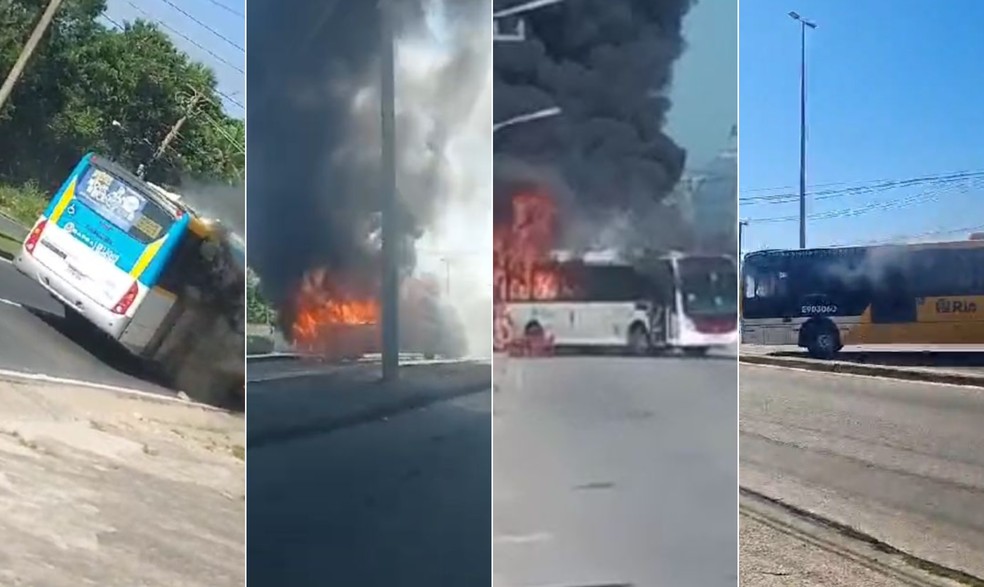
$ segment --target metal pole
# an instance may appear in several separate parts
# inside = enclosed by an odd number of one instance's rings
[[[384,381],[394,381],[398,378],[399,360],[398,305],[399,278],[397,257],[398,241],[396,186],[395,135],[395,66],[392,0],[380,0],[379,6],[380,12],[382,52],[381,69],[381,165],[382,258],[382,373]]]
[[[0,111],[10,96],[15,85],[52,21],[63,0],[51,0],[46,8],[13,66],[0,88]]]
[[[800,220],[799,245],[800,249],[806,249],[806,76],[805,45],[806,23],[801,20],[801,70],[800,147],[800,177],[799,188]]]

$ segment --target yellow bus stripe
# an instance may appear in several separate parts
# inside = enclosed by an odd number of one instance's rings
[[[76,184],[76,180],[73,180],[66,188],[61,198],[58,202],[53,210],[49,220],[53,224],[57,224],[58,220],[70,203],[75,194]]]
[[[130,275],[135,278],[139,278],[140,276],[147,267],[158,252],[168,237],[166,236],[147,245],[145,249],[137,260],[130,272]]]

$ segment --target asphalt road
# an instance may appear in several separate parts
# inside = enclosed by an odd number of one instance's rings
[[[741,365],[740,464],[742,486],[859,530],[911,555],[984,578],[984,389]]]
[[[570,357],[549,359],[495,360],[494,471],[495,587],[598,585],[733,587],[737,582],[737,413],[736,362],[733,356],[701,359],[669,358]]]
[[[169,394],[173,392],[141,378],[139,366],[123,351],[98,335],[76,332],[63,322],[64,309],[41,286],[21,274],[8,262],[0,260],[0,369],[32,373]]]
[[[480,392],[372,418],[352,418],[346,426],[326,426],[322,434],[309,430],[305,435],[248,448],[247,570],[250,587],[297,587],[330,585],[452,587],[489,584],[491,571],[491,392]],[[319,383],[318,377],[298,378],[292,387],[287,379],[250,383],[249,430],[273,426],[292,410],[276,406],[296,401],[301,409],[293,412],[298,419],[311,412],[352,411],[358,396],[377,396],[372,403],[385,404],[371,387],[345,390],[338,369]],[[373,405],[356,406],[362,413],[373,414]],[[487,366],[481,372],[488,382]]]

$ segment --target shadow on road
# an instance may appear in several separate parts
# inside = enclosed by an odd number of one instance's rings
[[[143,361],[129,353],[118,343],[94,328],[78,320],[74,320],[63,315],[36,308],[25,306],[26,310],[76,345],[95,359],[118,373],[146,382],[158,387],[177,393],[171,386],[167,378],[156,372]],[[230,396],[206,402],[215,407],[235,412],[243,412],[245,408],[244,398]]]
[[[609,348],[591,347],[560,347],[553,351],[552,356],[561,357],[615,357],[650,361],[669,358],[678,359],[705,360],[719,360],[737,362],[735,354],[725,354],[713,352],[702,354],[691,354],[675,351],[657,351],[647,355],[636,354],[624,348],[616,347]]]

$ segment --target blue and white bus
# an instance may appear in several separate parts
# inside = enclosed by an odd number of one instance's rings
[[[94,154],[84,156],[55,195],[28,235],[14,263],[19,270],[37,281],[65,306],[69,317],[81,316],[137,354],[141,353],[173,301],[173,294],[155,287],[163,269],[187,230],[190,216],[174,204],[159,196],[153,188],[117,165]]]
[[[177,195],[146,182],[115,163],[93,153],[82,157],[32,228],[14,262],[17,269],[39,283],[66,308],[66,319],[93,325],[134,354],[157,366],[188,388],[188,365],[198,362],[191,354],[222,347],[221,356],[210,356],[206,361],[212,364],[238,364],[241,369],[243,342],[236,347],[235,336],[244,341],[236,297],[241,298],[245,276],[242,243],[216,223],[201,218]],[[215,320],[221,315],[232,316],[224,322]],[[215,387],[214,378],[206,377],[209,387]],[[200,366],[194,369],[198,374],[208,369]],[[218,267],[224,267],[222,276],[216,276]]]

